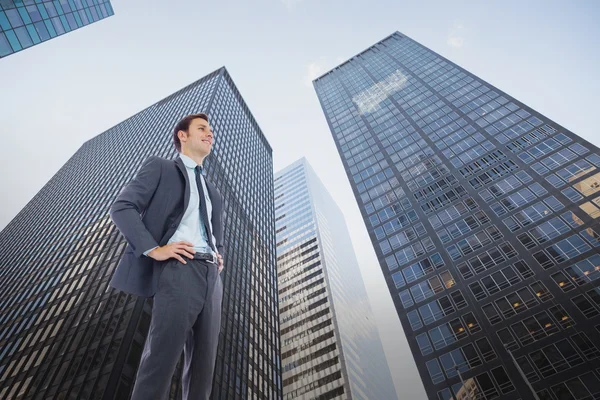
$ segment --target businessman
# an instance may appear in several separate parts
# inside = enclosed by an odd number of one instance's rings
[[[211,391],[221,320],[222,283],[220,275],[223,265],[223,199],[216,187],[203,177],[203,162],[210,153],[214,138],[207,114],[200,113],[187,116],[177,123],[173,132],[173,143],[179,155],[174,161],[152,156],[146,160],[133,180],[123,188],[110,210],[111,218],[125,238],[128,245],[110,283],[114,288],[140,296],[153,297],[152,319],[140,363],[132,396],[132,400],[167,399],[171,380],[182,349],[184,353],[184,366],[182,380],[184,400],[208,399]]]

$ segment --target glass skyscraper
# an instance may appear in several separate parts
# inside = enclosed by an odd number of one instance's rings
[[[224,198],[225,248],[223,315],[213,390],[213,399],[277,399],[281,397],[279,333],[277,295],[272,150],[225,68],[221,68],[160,101],[85,143],[0,234],[0,305],[0,399],[129,399],[150,321],[151,301],[115,291],[107,286],[126,243],[109,218],[108,210],[121,188],[130,181],[147,156],[156,155],[171,158],[176,155],[171,132],[176,122],[185,115],[202,111],[209,114],[216,137],[213,152],[205,161],[208,179],[215,183]],[[170,399],[181,398],[181,362],[173,379]]]
[[[302,158],[275,174],[275,206],[281,340],[282,374],[284,399],[353,399],[388,400],[397,398],[377,329],[374,324],[365,288],[343,215],[325,187],[305,159]]]
[[[108,17],[115,14],[109,0],[0,0],[0,58],[56,37]]]
[[[458,398],[484,399],[534,399],[527,381],[541,400],[585,399],[600,398],[600,287],[600,225],[600,150],[565,128],[404,35],[396,32],[315,80],[314,85],[365,222],[429,398],[443,400]]]

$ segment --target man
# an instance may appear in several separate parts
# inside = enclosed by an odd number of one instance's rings
[[[213,142],[213,133],[206,114],[200,113],[187,116],[177,123],[173,133],[173,142],[180,156],[173,161],[151,156],[146,160],[134,179],[123,189],[110,210],[110,216],[127,241],[128,245],[110,283],[114,288],[141,296],[154,298],[151,323],[141,359],[132,396],[133,400],[167,399],[171,379],[182,350],[185,360],[182,380],[184,400],[208,399],[211,391],[221,320],[222,283],[220,273],[223,267],[223,245],[222,198],[216,187],[202,176],[203,161],[210,153]]]

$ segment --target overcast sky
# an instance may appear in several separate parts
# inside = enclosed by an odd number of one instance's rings
[[[600,61],[600,1],[456,1],[256,0],[250,1],[112,0],[115,16],[0,60],[0,184],[1,190],[0,229],[6,225],[85,141],[219,67],[226,66],[272,146],[275,172],[305,155],[346,216],[361,267],[400,397],[409,400],[425,398],[419,379],[369,239],[310,80],[397,30],[402,32],[511,95],[598,146],[600,141],[598,102]]]

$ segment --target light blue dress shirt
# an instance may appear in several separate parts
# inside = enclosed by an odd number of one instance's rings
[[[193,244],[195,252],[210,253],[214,253],[210,247],[207,238],[207,233],[202,221],[202,216],[199,209],[200,205],[200,200],[198,188],[196,184],[196,176],[195,169],[198,164],[193,159],[183,154],[179,154],[186,168],[190,184],[190,199],[181,221],[173,236],[169,239],[168,243],[183,241],[187,241]],[[201,180],[206,201],[208,217],[212,214],[212,205],[203,175],[201,175]],[[213,234],[211,239],[216,249],[216,240]],[[146,255],[155,248],[152,248],[143,253]],[[209,223],[212,231],[212,221],[208,220]]]

